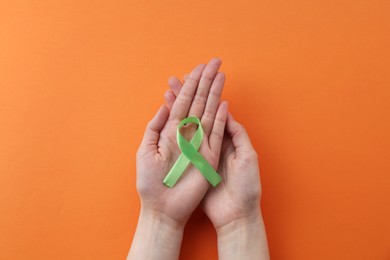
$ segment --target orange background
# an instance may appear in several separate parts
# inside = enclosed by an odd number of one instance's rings
[[[3,1],[0,7],[0,259],[124,259],[130,246],[139,211],[139,202],[135,187],[135,153],[147,123],[162,103],[169,75],[181,77],[199,63],[207,63],[213,56],[223,59],[222,71],[227,75],[224,96],[237,120],[245,125],[260,156],[261,179],[264,191],[262,204],[272,259],[390,259],[390,88],[390,1],[312,1],[308,0],[264,1],[34,1]],[[201,211],[197,211],[187,225],[180,259],[217,259],[216,235],[210,223]]]

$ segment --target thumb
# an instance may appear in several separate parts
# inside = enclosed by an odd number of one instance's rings
[[[230,112],[227,117],[227,121],[226,128],[228,134],[231,136],[233,144],[235,148],[238,155],[243,154],[254,151],[254,149],[247,133],[244,127],[234,119]]]
[[[154,148],[157,152],[157,145],[159,140],[160,134],[166,123],[169,116],[169,111],[166,105],[162,105],[156,114],[153,118],[148,124],[145,131],[141,144],[140,148],[150,150],[154,150]]]

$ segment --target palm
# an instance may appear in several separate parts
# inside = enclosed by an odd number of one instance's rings
[[[149,207],[151,207],[180,222],[185,221],[188,216],[187,212],[192,212],[201,201],[208,188],[209,184],[194,166],[190,164],[180,180],[178,184],[172,189],[168,189],[162,182],[166,174],[171,168],[181,153],[176,142],[176,127],[178,123],[175,119],[171,122],[168,122],[161,134],[158,146],[159,154],[150,153],[140,158],[137,162],[138,167],[137,171],[146,173],[140,176],[139,183],[149,186],[145,187],[147,191],[143,199],[144,203]],[[209,146],[208,137],[204,137],[199,151],[215,169],[218,164],[218,157],[215,156]],[[195,131],[194,127],[190,126],[182,133],[188,141]]]
[[[245,217],[258,202],[259,185],[254,185],[255,183],[259,183],[258,166],[257,160],[254,155],[250,153],[246,158],[237,158],[236,150],[230,136],[226,134],[223,141],[220,164],[219,163],[218,171],[221,175],[223,180],[217,187],[208,191],[203,204],[205,213],[206,213],[214,225],[217,228],[237,219]]]
[[[140,194],[142,206],[159,212],[181,223],[185,222],[202,199],[207,191],[209,184],[194,166],[189,164],[183,175],[172,189],[163,184],[163,180],[181,153],[176,140],[176,128],[182,119],[189,116],[195,116],[201,119],[204,135],[199,151],[206,160],[216,169],[222,144],[222,138],[225,126],[227,114],[227,105],[223,103],[219,104],[224,82],[224,75],[217,72],[221,64],[219,59],[212,59],[206,68],[203,64],[196,67],[191,74],[189,79],[178,94],[176,103],[170,107],[170,111],[164,105],[149,124],[137,155],[137,188]],[[184,136],[188,141],[196,131],[193,126],[189,125],[184,128]]]
[[[258,163],[257,155],[244,128],[229,115],[227,119],[226,131],[223,137],[219,166],[218,171],[222,178],[222,182],[215,188],[210,189],[204,198],[203,203],[204,210],[216,228],[230,222],[248,215],[252,213],[259,208],[261,190]],[[174,82],[170,82],[171,94],[165,97],[167,103],[170,107],[174,104],[182,86],[180,79]],[[184,81],[189,77],[186,75]]]

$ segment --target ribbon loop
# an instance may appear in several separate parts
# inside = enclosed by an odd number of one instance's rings
[[[198,169],[201,173],[214,187],[218,185],[221,180],[221,178],[218,174],[208,162],[198,151],[202,141],[203,137],[203,129],[200,120],[196,117],[189,117],[182,120],[179,124],[177,128],[177,142],[180,149],[182,153],[177,160],[163,181],[164,184],[171,188],[174,186],[183,173],[190,162]],[[185,139],[180,132],[180,128],[188,123],[194,123],[198,125],[198,128],[190,142]]]

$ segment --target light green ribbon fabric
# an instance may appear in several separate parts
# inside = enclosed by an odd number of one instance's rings
[[[178,145],[182,152],[182,153],[177,160],[163,181],[164,184],[171,188],[174,186],[183,173],[190,162],[198,169],[201,173],[214,187],[218,185],[221,180],[221,178],[218,174],[202,155],[197,151],[201,144],[203,137],[203,129],[200,120],[196,117],[189,117],[182,120],[179,124],[177,128],[177,141]],[[185,139],[180,132],[180,128],[188,123],[194,123],[198,125],[198,128],[190,142]]]

